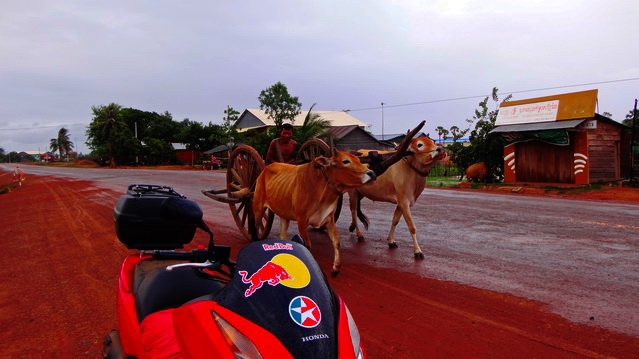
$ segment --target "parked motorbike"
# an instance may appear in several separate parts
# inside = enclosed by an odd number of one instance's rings
[[[311,358],[365,358],[357,327],[345,303],[330,287],[325,276],[298,235],[292,241],[266,240],[250,243],[239,250],[236,262],[231,260],[231,247],[214,244],[214,235],[202,219],[203,213],[198,204],[166,186],[131,184],[114,207],[115,230],[119,239],[127,248],[141,251],[125,258],[120,270],[117,294],[118,328],[104,337],[103,358]],[[197,229],[209,234],[209,244],[189,251],[183,250],[184,245],[191,242]]]

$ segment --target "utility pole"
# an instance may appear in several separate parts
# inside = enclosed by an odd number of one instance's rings
[[[381,102],[381,106],[382,124],[381,128],[382,132],[382,140],[385,140],[384,133],[384,104],[385,103]]]
[[[639,144],[636,140],[637,132],[637,99],[635,99],[634,106],[633,114],[632,129],[632,138],[630,144],[631,157],[630,179],[631,186],[635,181],[634,175],[635,173],[635,163],[637,159],[635,157],[635,147],[639,146]]]
[[[136,141],[137,142],[138,135],[137,132],[137,120],[134,124],[134,129]],[[136,154],[135,158],[136,164],[136,168],[138,165],[138,158],[137,151],[136,149]],[[137,148],[137,143],[136,146]]]

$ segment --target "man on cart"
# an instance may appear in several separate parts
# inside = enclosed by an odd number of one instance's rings
[[[293,135],[293,125],[286,123],[282,125],[279,137],[271,141],[267,153],[265,162],[267,165],[273,163],[277,162],[293,164],[298,150],[298,143],[292,139]]]

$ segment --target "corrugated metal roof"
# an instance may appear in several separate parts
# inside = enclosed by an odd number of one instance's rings
[[[546,122],[530,123],[507,125],[498,126],[493,129],[491,133],[495,132],[499,133],[512,132],[537,131],[557,129],[565,129],[574,128],[581,124],[586,119],[580,119],[576,120],[550,121]]]
[[[326,131],[326,135],[337,139],[340,139],[347,135],[351,132],[356,128],[359,127],[355,125],[351,125],[349,126],[340,126],[328,128]]]
[[[312,113],[320,115],[320,117],[329,121],[333,127],[338,126],[344,126],[355,125],[363,128],[367,127],[365,123],[352,116],[348,113],[344,111],[312,111]],[[246,109],[245,111],[251,114],[261,121],[263,125],[247,127],[242,127],[239,132],[242,132],[255,128],[268,127],[274,127],[276,126],[273,120],[269,118],[265,111],[260,109]],[[296,116],[293,126],[302,126],[308,111],[303,111]]]
[[[212,149],[205,151],[204,154],[211,154],[221,152],[230,150],[228,149],[230,148],[226,145],[220,145]]]

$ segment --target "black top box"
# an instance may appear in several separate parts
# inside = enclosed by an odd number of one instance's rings
[[[174,249],[181,248],[192,240],[196,230],[202,221],[203,212],[197,203],[188,199],[175,191],[171,187],[154,185],[133,184],[128,187],[127,193],[121,196],[115,205],[114,212],[115,229],[118,239],[129,249],[147,250],[160,249]]]

